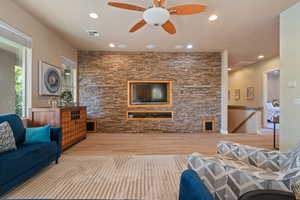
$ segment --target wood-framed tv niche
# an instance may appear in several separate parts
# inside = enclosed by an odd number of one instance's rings
[[[129,80],[127,89],[128,91],[128,107],[131,108],[137,108],[139,107],[148,108],[146,107],[150,108],[157,107],[155,108],[164,107],[171,107],[173,103],[173,81],[169,80]],[[136,83],[166,83],[167,85],[167,97],[168,101],[167,104],[133,104],[132,102],[132,98],[131,85]]]

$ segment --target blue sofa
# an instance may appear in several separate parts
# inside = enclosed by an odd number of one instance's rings
[[[181,176],[180,182],[179,195],[179,200],[214,200],[214,199],[212,195],[199,177],[198,174],[194,171],[190,169],[185,171],[184,171]]]
[[[0,115],[0,123],[7,121],[10,125],[13,131],[17,147],[17,150],[0,153],[0,196],[7,192],[13,187],[21,183],[31,177],[37,172],[41,169],[49,165],[55,160],[57,164],[59,158],[61,154],[61,145],[62,137],[61,128],[51,128],[51,143],[44,143],[24,144],[25,138],[25,129],[22,121],[18,116],[13,114],[7,115]]]

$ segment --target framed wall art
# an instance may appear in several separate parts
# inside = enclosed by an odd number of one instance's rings
[[[39,64],[39,95],[56,96],[60,95],[62,84],[62,80],[61,71],[56,67],[52,65],[46,63],[42,61],[40,61]]]
[[[240,100],[240,89],[236,89],[234,92],[234,98],[236,101]]]
[[[253,100],[255,97],[254,91],[254,87],[248,87],[246,93],[246,99],[249,100]]]

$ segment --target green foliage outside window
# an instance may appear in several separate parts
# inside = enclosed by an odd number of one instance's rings
[[[15,90],[16,94],[15,103],[15,111],[18,116],[23,117],[24,115],[24,109],[23,90],[24,90],[23,85],[23,71],[22,67],[16,66],[15,67]]]

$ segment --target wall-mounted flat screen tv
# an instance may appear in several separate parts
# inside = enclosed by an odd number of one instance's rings
[[[170,97],[171,99],[170,91],[171,87],[169,82],[132,82],[134,83],[130,83],[130,94],[131,100],[130,104],[133,105],[165,105],[170,104]]]

